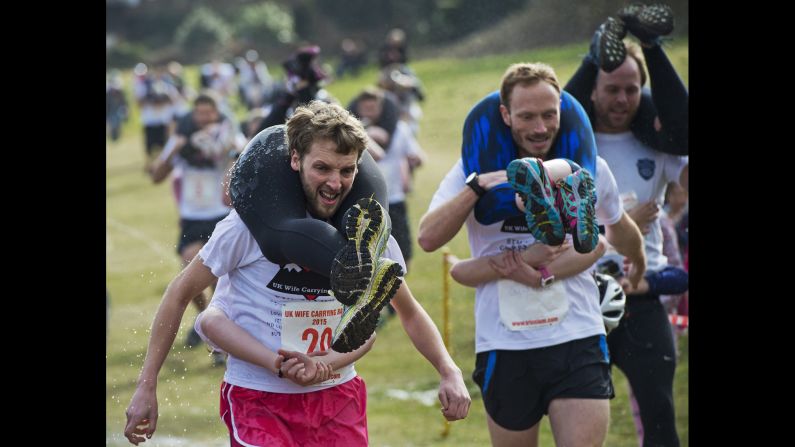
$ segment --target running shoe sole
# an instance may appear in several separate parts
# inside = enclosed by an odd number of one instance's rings
[[[365,292],[355,304],[346,308],[339,323],[335,329],[332,341],[332,347],[335,351],[343,353],[350,352],[362,346],[370,337],[376,328],[382,308],[393,298],[402,283],[403,268],[396,262],[389,259],[381,258],[377,264],[375,276]]]
[[[567,227],[570,227],[570,223],[576,220],[576,227],[570,229],[575,250],[580,253],[588,253],[594,250],[598,242],[599,229],[596,222],[594,206],[596,201],[595,186],[592,176],[584,168],[574,172],[558,183],[560,193],[563,199],[563,207],[564,219],[567,223]]]
[[[662,4],[647,5],[637,4],[632,4],[618,11],[618,15],[626,25],[626,29],[643,42],[652,42],[660,36],[668,35],[674,30],[674,23],[673,12],[669,6]]]
[[[357,302],[367,288],[373,278],[373,265],[380,258],[386,247],[391,229],[388,215],[378,202],[371,198],[363,198],[348,210],[345,217],[345,230],[348,241],[333,261],[330,276],[330,284],[332,293],[336,299],[345,305],[352,306]]]
[[[604,71],[609,73],[613,71],[621,65],[622,65],[626,58],[626,48],[622,40],[626,33],[622,22],[611,17],[609,17],[602,28],[602,32],[599,38],[598,48],[599,50],[598,59],[600,68]]]

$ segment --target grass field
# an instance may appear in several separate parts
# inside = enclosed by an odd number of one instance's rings
[[[107,287],[111,296],[106,349],[106,441],[111,446],[130,445],[122,435],[126,410],[144,357],[151,321],[167,284],[180,271],[175,246],[178,233],[178,219],[169,181],[154,186],[143,172],[143,140],[135,109],[120,141],[106,143],[106,193]],[[453,283],[451,289],[452,355],[464,373],[473,401],[468,419],[453,423],[448,437],[442,439],[443,420],[435,402],[427,407],[420,398],[403,400],[401,395],[417,396],[434,395],[439,379],[434,369],[418,354],[395,319],[380,330],[374,349],[355,366],[367,384],[369,433],[372,446],[480,446],[490,444],[479,390],[471,379],[474,362],[474,290]],[[424,82],[427,93],[419,141],[430,158],[416,173],[414,188],[408,202],[413,234],[439,183],[460,154],[462,123],[467,112],[482,96],[497,89],[501,75],[510,63],[542,61],[553,66],[564,83],[573,73],[588,45],[584,44],[467,60],[441,59],[418,61],[411,65]],[[228,434],[218,415],[218,390],[224,369],[212,368],[208,352],[202,348],[187,351],[180,345],[197,312],[191,306],[185,316],[177,341],[160,374],[158,391],[160,418],[155,436],[145,446],[228,446]],[[414,256],[407,280],[411,290],[441,328],[442,254],[423,252],[415,243]],[[606,446],[637,446],[635,431],[627,398],[626,380],[619,370],[613,369],[617,397],[611,401],[611,423]],[[678,428],[683,447],[688,445],[688,339],[680,338],[681,355],[676,375],[675,398]],[[365,85],[375,82],[375,69],[368,69],[355,78],[338,82],[327,88],[344,104]],[[666,50],[686,84],[688,80],[688,51],[686,39],[673,42]],[[464,230],[448,246],[459,258],[470,255]],[[546,418],[541,429],[541,445],[555,445]]]

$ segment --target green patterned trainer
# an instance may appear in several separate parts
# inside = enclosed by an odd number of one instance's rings
[[[335,351],[343,353],[352,351],[363,345],[370,337],[375,330],[381,310],[394,296],[402,283],[403,268],[397,262],[382,257],[376,265],[374,277],[365,291],[352,306],[346,306],[340,322],[335,329],[332,341],[332,347]]]

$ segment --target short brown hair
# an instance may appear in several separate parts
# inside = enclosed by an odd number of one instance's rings
[[[296,109],[295,114],[286,122],[288,148],[296,150],[300,160],[309,152],[311,144],[317,139],[328,139],[334,142],[337,146],[336,152],[347,155],[355,151],[359,160],[367,144],[367,135],[360,121],[339,105],[314,100]]]
[[[539,82],[546,82],[553,86],[559,94],[561,90],[560,85],[556,75],[551,66],[543,63],[518,63],[510,65],[502,77],[500,93],[500,98],[501,102],[506,108],[510,109],[510,97],[513,90],[516,85],[521,85],[526,86],[533,85]]]

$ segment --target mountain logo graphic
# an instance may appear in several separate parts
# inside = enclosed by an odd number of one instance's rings
[[[280,265],[280,269],[267,285],[268,288],[279,293],[287,293],[297,295],[302,295],[308,300],[314,301],[318,296],[329,296],[329,290],[330,286],[329,279],[317,273],[293,263],[284,265]]]

